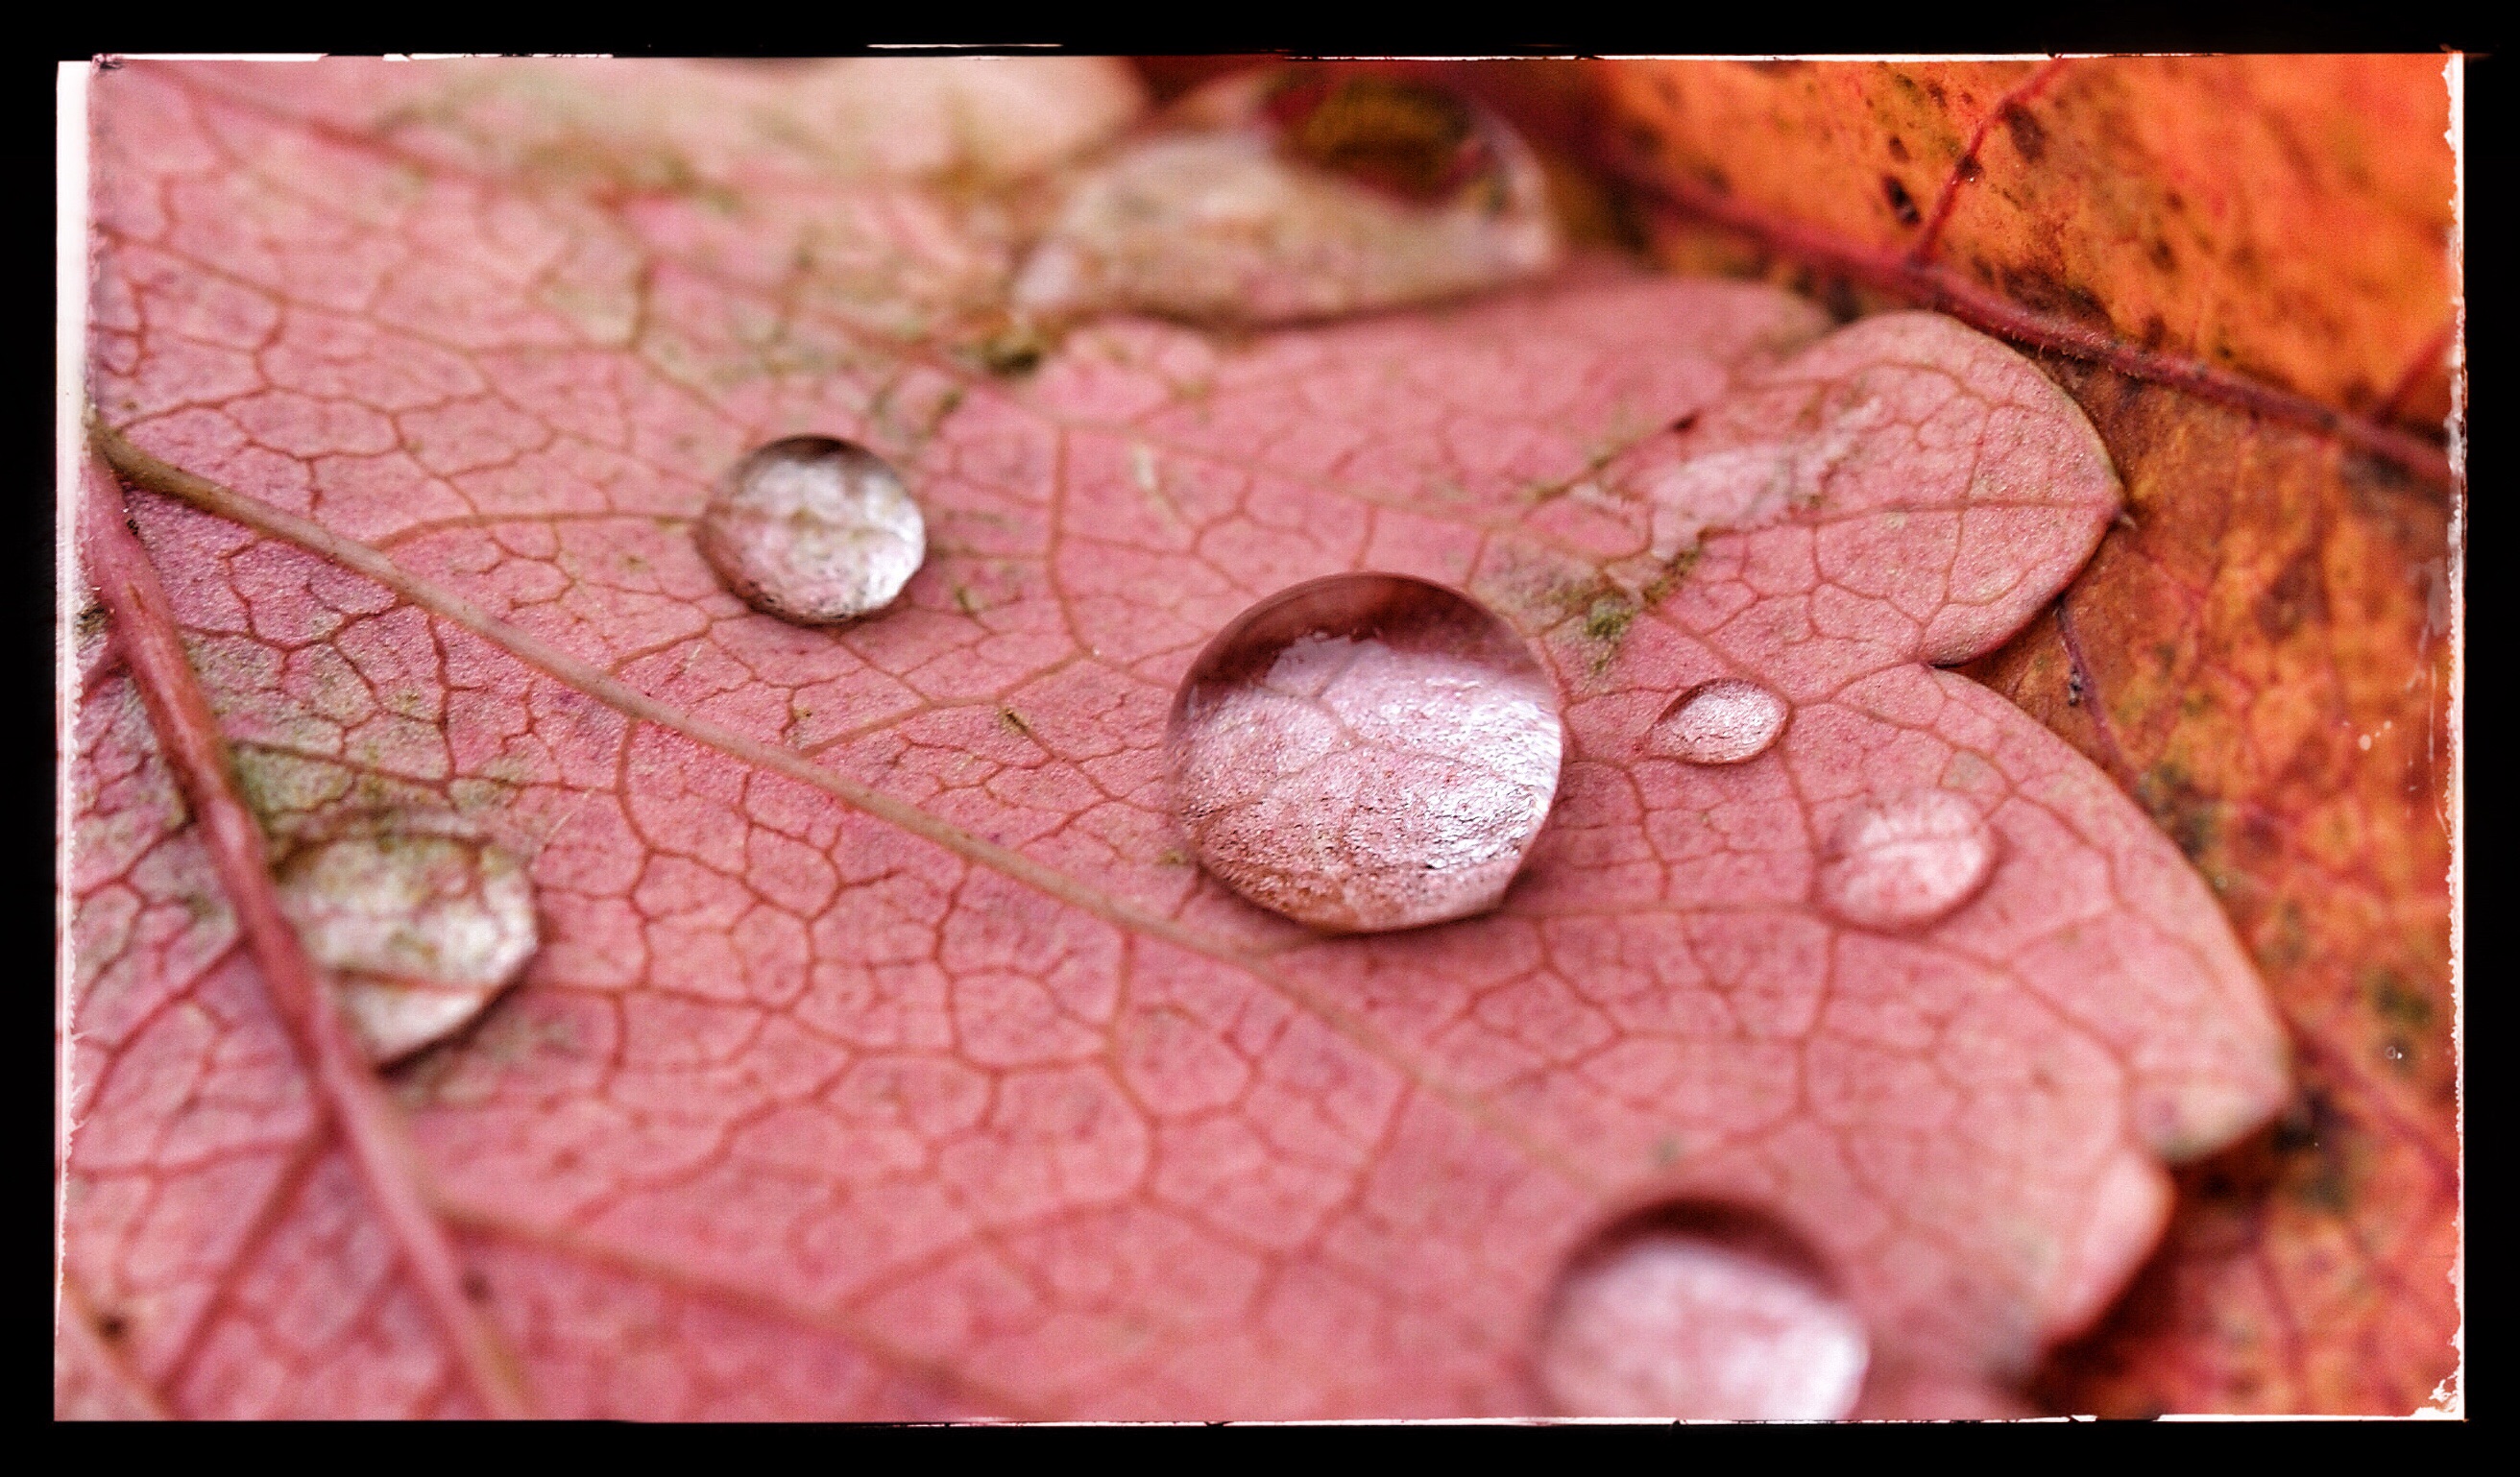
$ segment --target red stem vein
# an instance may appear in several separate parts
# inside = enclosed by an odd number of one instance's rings
[[[1631,161],[1604,160],[1604,166],[1665,211],[1703,218],[1752,237],[1778,254],[1810,264],[1963,322],[2015,343],[2092,363],[2139,380],[2160,383],[2273,421],[2330,436],[2396,465],[2433,486],[2448,489],[2454,479],[2446,450],[2423,437],[2199,362],[2128,344],[2089,326],[2029,309],[1944,267],[1898,251],[1850,244],[1815,227],[1775,216],[1696,182],[1648,176]]]
[[[451,1236],[427,1200],[423,1166],[401,1118],[356,1044],[322,969],[311,960],[280,909],[260,826],[234,788],[225,743],[182,643],[178,623],[111,471],[99,466],[81,492],[80,534],[84,562],[119,636],[130,671],[272,1000],[316,1085],[318,1099],[344,1141],[362,1184],[477,1397],[490,1413],[505,1417],[531,1414],[519,1365],[495,1329],[463,1291],[463,1274]]]
[[[1961,190],[1982,172],[1982,149],[1994,125],[2002,119],[2008,110],[2025,107],[2047,89],[2066,64],[2066,58],[2052,58],[2008,91],[1980,118],[1959,158],[1956,162],[1909,253],[1910,259],[1920,265],[1933,259],[1941,233],[1955,208]]]

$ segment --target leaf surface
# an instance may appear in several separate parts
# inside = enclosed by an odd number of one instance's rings
[[[1670,1196],[1746,1205],[1806,1237],[1872,1328],[1876,1411],[1986,1409],[2054,1340],[2088,1327],[2152,1245],[2169,1200],[2161,1162],[2221,1147],[2276,1106],[2283,1055],[2257,982],[2204,883],[2105,773],[1951,664],[1994,650],[2073,577],[2119,505],[2120,486],[2084,416],[2020,357],[1941,318],[1897,314],[1839,331],[1788,294],[1588,263],[1545,286],[1472,304],[1235,339],[1125,319],[1080,329],[1029,379],[979,374],[967,352],[1014,263],[989,151],[949,141],[870,165],[799,150],[788,107],[860,108],[694,67],[625,95],[600,67],[129,66],[98,78],[93,396],[125,444],[130,513],[249,806],[277,837],[382,806],[456,812],[530,862],[544,941],[521,985],[465,1035],[391,1076],[434,1214],[542,1411],[609,1415],[1383,1415],[1532,1411],[1531,1344],[1560,1267],[1611,1218]],[[81,624],[68,1198],[63,1408],[154,1402],[182,1414],[470,1413],[484,1398],[335,1102],[309,1082],[125,659],[140,632]],[[1210,631],[1287,583],[1361,567],[1418,574],[1476,593],[1538,644],[1565,697],[1570,755],[1548,833],[1499,914],[1384,939],[1323,939],[1248,907],[1187,864],[1168,815],[1160,738],[1175,683]],[[929,560],[893,609],[837,632],[781,625],[721,590],[689,536],[712,479],[754,444],[808,430],[859,439],[900,465],[927,512]],[[1948,920],[1906,934],[1841,925],[1811,902],[1827,836],[1861,803],[1922,786],[1965,796],[1999,839],[1995,879]],[[1753,678],[1795,705],[1775,752],[1720,771],[1648,758],[1640,738],[1676,694],[1721,675]],[[1114,77],[1071,69],[1052,107],[1082,145],[1128,112]]]

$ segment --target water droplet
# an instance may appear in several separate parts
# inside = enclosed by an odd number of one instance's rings
[[[1782,732],[1790,711],[1782,696],[1754,683],[1727,678],[1702,683],[1675,700],[1647,734],[1648,751],[1701,765],[1725,765],[1744,762],[1765,751]]]
[[[1565,252],[1539,157],[1502,120],[1472,102],[1412,81],[1256,69],[1220,79],[1176,102],[1162,128],[1139,137],[1076,177],[1012,286],[1012,305],[1022,315],[1055,318],[1119,308],[1226,324],[1256,325],[1324,318],[1455,296],[1548,271]]]
[[[374,1061],[388,1063],[446,1037],[469,1021],[517,975],[538,944],[531,884],[518,861],[454,817],[418,812],[362,817],[292,851],[275,869],[280,903],[313,959],[337,973],[340,1000],[350,1023]]]
[[[1828,1289],[1807,1259],[1780,1250],[1775,1234],[1741,1236],[1732,1226],[1695,1227],[1665,1224],[1614,1238],[1574,1264],[1559,1288],[1543,1335],[1537,1368],[1555,1410],[1568,1415],[1716,1419],[1837,1419],[1854,1409],[1868,1362],[1868,1335],[1854,1311]]]
[[[831,437],[806,435],[770,442],[741,460],[714,492],[696,532],[700,552],[730,588],[754,608],[804,625],[837,623],[879,608],[893,601],[924,560],[924,520],[893,467],[859,445]]]
[[[1358,573],[1298,584],[1250,607],[1208,644],[1185,679],[1173,708],[1168,747],[1179,818],[1204,867],[1250,901],[1326,931],[1383,931],[1459,918],[1495,906],[1517,872],[1552,802],[1564,739],[1553,687],[1526,645],[1506,623],[1465,596],[1432,583],[1396,575]]]
[[[1944,917],[1976,893],[1992,873],[1996,849],[1995,836],[1976,807],[1961,796],[1940,789],[1916,789],[1890,799],[1858,805],[1837,825],[1818,875],[1822,904],[1841,919],[1866,927],[1887,929],[1914,926]]]

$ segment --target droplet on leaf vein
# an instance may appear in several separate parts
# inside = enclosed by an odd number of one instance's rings
[[[1448,588],[1403,576],[1360,573],[1308,582],[1265,600],[1229,624],[1198,656],[1176,697],[1168,741],[1177,816],[1203,867],[1248,900],[1317,928],[1341,932],[1384,931],[1460,918],[1495,906],[1518,871],[1554,799],[1563,740],[1554,689],[1521,639],[1494,614]]]
[[[1790,712],[1784,697],[1757,684],[1735,679],[1716,679],[1693,688],[1674,701],[1648,734],[1649,750],[1699,765],[1727,765],[1744,762],[1764,752],[1782,732]]]
[[[747,455],[721,480],[695,532],[700,553],[735,594],[763,612],[800,624],[833,624],[863,615],[890,604],[924,561],[924,519],[892,466],[863,447],[834,437],[805,435],[770,442]]]
[[[1856,806],[1836,826],[1817,878],[1822,905],[1843,920],[1868,928],[1897,929],[1923,925],[1947,915],[1970,899],[1990,878],[1996,859],[1996,837],[1975,805],[1948,790],[1920,789]]]
[[[341,1006],[370,1059],[383,1065],[445,1038],[469,1022],[517,976],[538,945],[532,886],[519,861],[455,818],[416,812],[362,819],[290,852],[275,869],[279,902],[312,958],[336,973]]]

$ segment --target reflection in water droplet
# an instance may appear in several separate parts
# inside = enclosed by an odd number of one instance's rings
[[[1959,795],[1940,789],[1921,789],[1856,807],[1838,824],[1818,874],[1822,903],[1836,917],[1861,926],[1887,929],[1913,926],[1941,918],[1970,898],[1989,879],[1995,859],[1995,836],[1975,806]]]
[[[374,1061],[389,1062],[444,1038],[472,1019],[518,972],[539,942],[530,883],[518,861],[454,818],[421,812],[363,819],[293,851],[276,868],[279,901],[314,960],[337,972],[344,1013]]]
[[[1077,176],[1012,286],[1012,304],[1020,315],[1053,318],[1115,309],[1146,311],[1205,322],[1256,325],[1317,319],[1460,295],[1547,271],[1565,251],[1539,158],[1508,125],[1475,104],[1416,83],[1318,74],[1320,84],[1261,69],[1216,80],[1175,104],[1160,129],[1143,135]]]
[[[1559,1288],[1540,1352],[1538,1372],[1556,1410],[1568,1415],[1719,1419],[1837,1419],[1849,1413],[1859,1397],[1868,1360],[1868,1336],[1854,1312],[1808,1274],[1786,1263],[1715,1237],[1666,1230],[1636,1235],[1576,1266]]]
[[[1519,637],[1500,619],[1460,593],[1401,575],[1340,575],[1296,586],[1252,606],[1208,644],[1175,700],[1168,745],[1178,816],[1204,867],[1249,900],[1326,931],[1382,931],[1462,918],[1499,902],[1545,821],[1557,782],[1563,739],[1553,686]]]
[[[891,603],[924,559],[923,517],[890,465],[856,444],[825,436],[793,436],[762,446],[737,464],[712,496],[696,532],[700,552],[732,591],[756,608],[792,622],[829,625],[859,616]]]
[[[1695,687],[1675,700],[1647,734],[1648,750],[1702,766],[1741,763],[1766,750],[1782,732],[1790,710],[1781,695],[1751,682],[1734,679],[1717,679]]]

